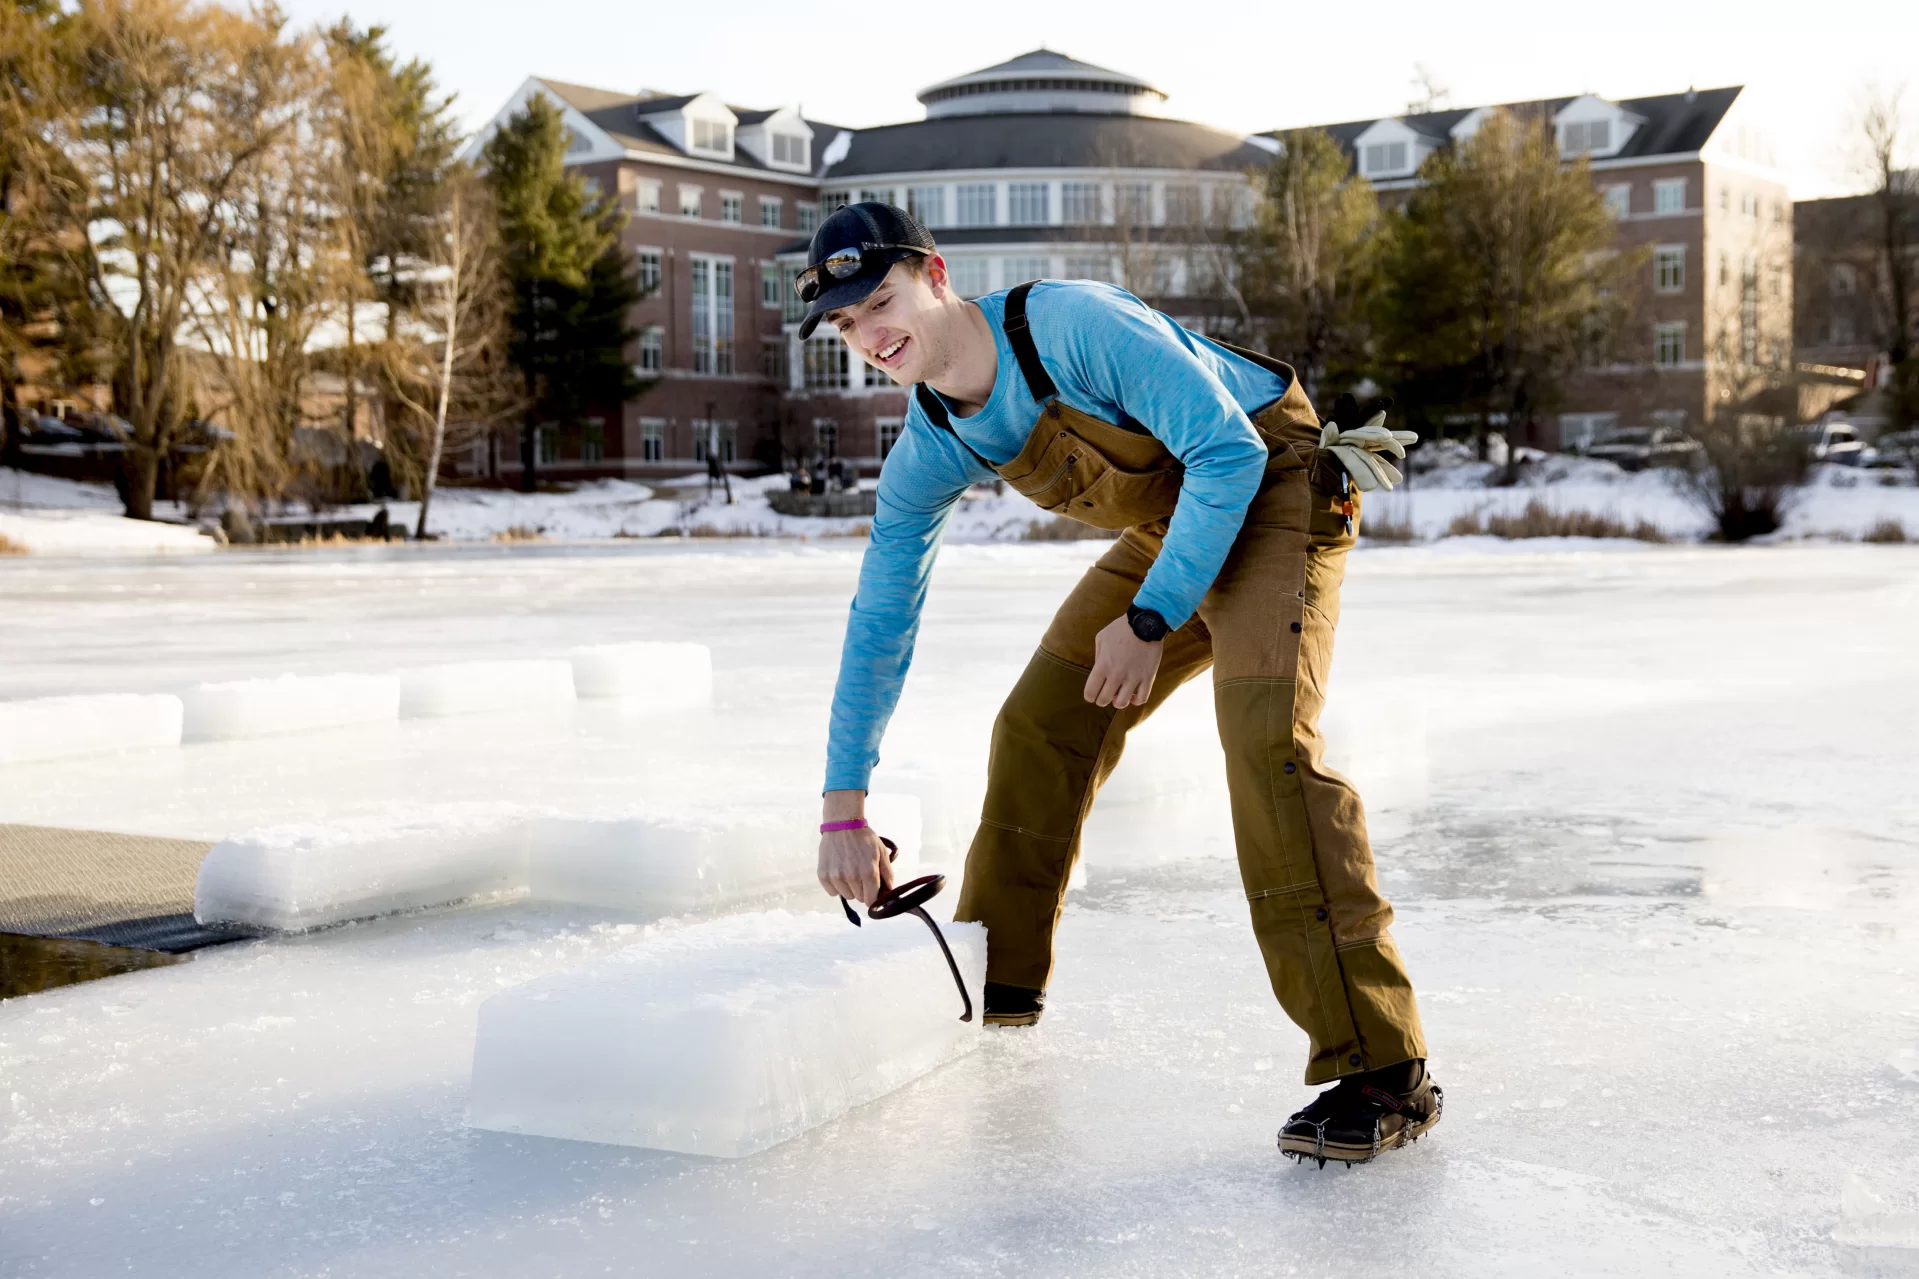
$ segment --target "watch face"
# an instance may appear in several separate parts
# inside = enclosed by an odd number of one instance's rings
[[[1149,642],[1162,640],[1169,629],[1163,617],[1155,611],[1146,609],[1130,611],[1129,620],[1132,629],[1137,637]]]

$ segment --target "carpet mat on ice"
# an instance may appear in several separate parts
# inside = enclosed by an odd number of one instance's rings
[[[201,928],[192,918],[195,879],[201,861],[212,846],[208,842],[72,829],[0,824],[0,931],[42,937],[75,937],[124,946],[179,952],[232,939],[235,934]]]

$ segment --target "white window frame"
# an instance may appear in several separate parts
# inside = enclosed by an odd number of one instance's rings
[[[681,183],[678,187],[678,201],[679,217],[696,219],[703,216],[703,208],[704,188],[699,185]]]
[[[798,201],[795,206],[796,218],[796,230],[802,234],[810,235],[818,226],[820,216],[818,203],[809,201]]]
[[[1404,138],[1365,144],[1361,149],[1361,176],[1397,176],[1406,174],[1410,168],[1409,161],[1412,143]]]
[[[1051,183],[1042,181],[1008,182],[1006,186],[1006,224],[1010,226],[1037,226],[1050,224],[1051,205],[1050,194]]]
[[[1028,280],[1048,278],[1051,274],[1051,259],[1043,256],[1019,256],[1000,259],[1002,287],[1009,288]]]
[[[636,213],[658,215],[661,211],[661,192],[662,184],[658,179],[642,178],[637,180],[634,193]]]
[[[762,195],[758,197],[759,225],[766,228],[778,228],[782,225],[783,213],[783,198]]]
[[[836,332],[817,331],[802,343],[801,376],[801,389],[815,391],[848,390],[852,382],[850,350]]]
[[[925,228],[942,228],[948,225],[946,218],[946,203],[947,187],[943,184],[917,184],[906,187],[906,208]]]
[[[1685,363],[1686,335],[1687,325],[1685,321],[1660,322],[1654,325],[1653,365],[1660,368],[1678,368]]]
[[[1653,212],[1657,215],[1678,215],[1687,211],[1687,204],[1689,180],[1684,177],[1657,179],[1653,181]]]
[[[664,368],[664,327],[659,325],[649,325],[641,328],[638,339],[638,358],[634,367],[635,372],[643,376],[660,374]]]
[[[720,190],[719,194],[720,206],[720,220],[724,223],[739,225],[743,224],[744,202],[744,194],[739,191]]]
[[[714,118],[696,116],[689,119],[687,132],[688,150],[704,154],[731,157],[734,147],[734,126],[731,122]]]
[[[816,417],[813,421],[814,445],[816,452],[828,458],[839,457],[839,424],[836,419]]]
[[[1105,221],[1105,183],[1069,180],[1061,182],[1060,216],[1063,225],[1099,225]]]
[[[959,183],[956,188],[956,227],[986,227],[999,225],[999,184],[995,182]]]
[[[638,283],[644,292],[651,293],[657,291],[662,283],[664,267],[664,254],[662,249],[652,246],[639,246],[634,249]]]
[[[666,439],[667,419],[643,417],[638,422],[640,433],[640,460],[646,462],[660,462],[666,460]]]
[[[775,262],[763,261],[759,264],[761,304],[763,308],[779,310],[783,308],[784,300],[782,294],[782,277],[780,269]]]
[[[897,444],[904,427],[904,417],[880,417],[875,420],[877,455],[883,462]]]
[[[810,138],[805,135],[775,130],[769,133],[769,155],[773,164],[805,170],[810,168]],[[788,154],[782,155],[783,149]]]
[[[1199,183],[1179,182],[1167,182],[1164,187],[1163,199],[1164,211],[1164,225],[1169,226],[1195,226],[1203,224],[1205,219],[1205,198],[1204,189]],[[1387,145],[1403,145],[1395,143]]]
[[[992,262],[990,258],[967,255],[947,258],[950,282],[954,290],[963,298],[973,298],[992,292],[991,273]]]
[[[1631,200],[1633,188],[1632,183],[1616,183],[1605,186],[1601,191],[1609,212],[1616,219],[1622,220],[1631,216]]]
[[[1660,244],[1655,246],[1653,256],[1654,282],[1654,292],[1663,295],[1677,294],[1684,291],[1686,283],[1685,263],[1687,246],[1683,244]]]
[[[695,373],[710,376],[731,376],[735,371],[738,281],[735,260],[730,255],[688,254],[693,278],[688,293],[693,339],[693,368]]]

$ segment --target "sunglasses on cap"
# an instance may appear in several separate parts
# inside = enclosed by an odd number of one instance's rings
[[[869,265],[884,261],[889,263],[899,258],[880,258],[882,254],[895,253],[931,254],[932,250],[912,245],[864,243],[858,246],[849,246],[835,251],[818,264],[807,267],[795,279],[795,289],[801,301],[810,304],[827,285],[827,280],[845,280],[856,276]]]

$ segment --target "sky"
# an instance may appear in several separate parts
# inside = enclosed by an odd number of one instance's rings
[[[964,5],[850,7],[737,0],[712,7],[602,0],[290,0],[296,21],[332,20],[347,12],[358,24],[386,26],[397,52],[429,60],[469,128],[483,124],[529,74],[616,90],[713,91],[744,107],[799,103],[810,118],[858,127],[919,119],[918,89],[1043,45],[1080,59],[1140,76],[1169,93],[1163,114],[1247,132],[1396,114],[1407,108],[1420,67],[1461,106],[1592,92],[1612,99],[1745,83],[1798,199],[1862,190],[1853,140],[1861,97],[1872,87],[1907,83],[1908,133],[1919,143],[1919,4],[1909,0],[1779,0],[1580,3],[1563,12],[1539,0],[1485,0],[1447,5],[1384,0],[1368,5],[1222,3],[1190,8],[1154,0],[1103,0],[1097,8],[1055,0],[972,0]]]

